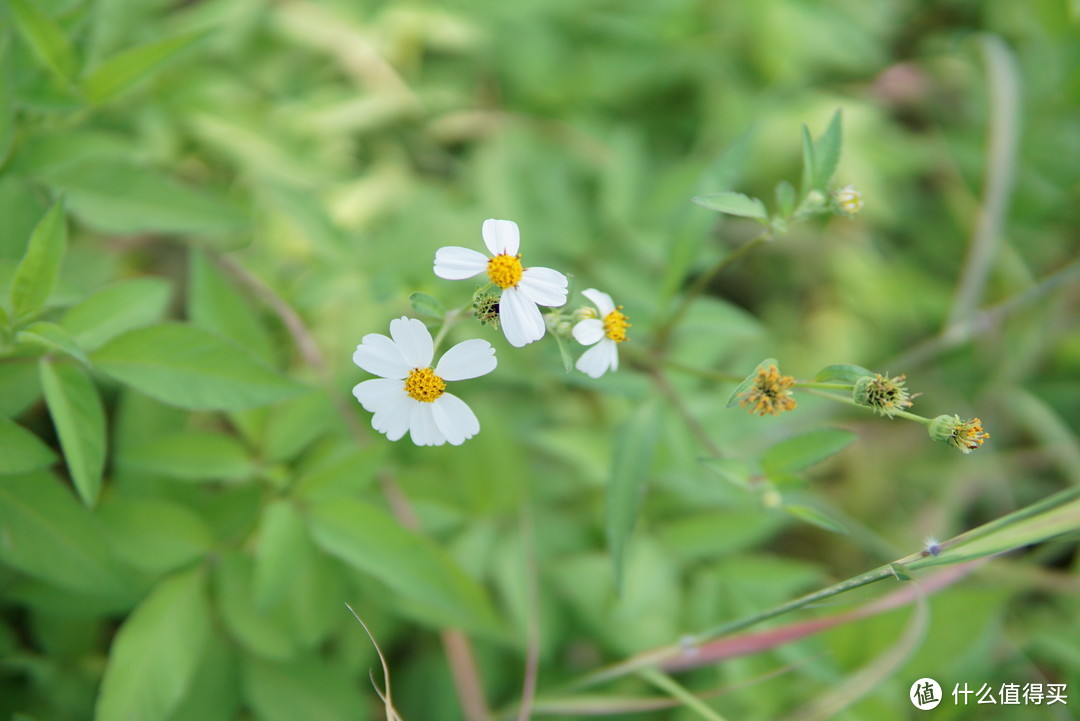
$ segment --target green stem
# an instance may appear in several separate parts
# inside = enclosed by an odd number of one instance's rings
[[[640,676],[696,712],[704,718],[714,721],[725,721],[725,718],[684,687],[669,676],[655,668],[650,667],[642,669],[638,672]]]
[[[795,388],[818,389],[853,390],[854,386],[851,384],[819,382],[808,382],[797,381],[794,385]]]
[[[433,341],[434,350],[437,351],[441,343],[451,328],[458,320],[465,308],[464,306],[460,308],[456,308],[446,312],[444,316],[443,323]]]
[[[698,376],[703,378],[725,382],[739,382],[743,380],[743,377],[737,375],[714,370],[697,368],[664,358],[660,360],[663,365],[673,370],[684,373]]]
[[[864,406],[855,402],[852,398],[845,396],[840,396],[830,393],[826,393],[807,387],[806,392],[816,395],[820,397],[872,411],[873,409],[868,406]],[[914,421],[924,425],[929,425],[933,420],[904,411],[895,410],[890,413],[894,417],[899,417]]]

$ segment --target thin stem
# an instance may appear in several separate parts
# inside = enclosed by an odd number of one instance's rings
[[[710,721],[725,721],[724,717],[707,705],[703,701],[665,673],[651,667],[642,669],[638,672],[640,676],[699,714]]]
[[[793,387],[808,389],[849,390],[853,390],[854,386],[852,384],[836,383],[801,381],[796,381]]]
[[[526,617],[526,658],[522,693],[519,712],[517,717],[518,721],[529,721],[536,692],[539,662],[540,635],[538,567],[536,557],[533,519],[529,501],[525,501],[521,510],[523,549],[523,566],[525,577]]]
[[[824,398],[868,410],[873,411],[871,407],[862,405],[855,402],[852,398],[845,396],[840,396],[830,393],[825,393],[808,387],[805,392]],[[929,425],[933,420],[901,410],[891,410],[890,415],[894,417],[899,417],[914,421],[924,425]]]
[[[447,311],[444,316],[443,323],[433,341],[433,347],[436,352],[450,329],[457,321],[464,311],[464,307]]]
[[[681,396],[661,369],[653,367],[649,371],[657,387],[680,416],[686,426],[704,448],[714,457],[719,458],[723,455],[720,449],[710,437],[704,428],[688,409]]]
[[[680,372],[722,382],[739,382],[743,380],[743,377],[734,374],[708,369],[703,369],[690,366],[665,358],[658,361],[670,369]]]

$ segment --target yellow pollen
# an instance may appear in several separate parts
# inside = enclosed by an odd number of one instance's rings
[[[963,423],[955,432],[956,443],[961,446],[970,450],[974,450],[982,445],[986,440],[990,438],[990,434],[983,430],[980,419],[976,418]]]
[[[606,315],[603,321],[605,334],[609,338],[617,342],[624,342],[627,338],[626,329],[632,325],[628,322],[628,317],[619,311],[623,306],[619,305],[617,309]]]
[[[491,281],[503,289],[517,286],[523,276],[523,270],[520,260],[520,254],[513,256],[502,254],[492,257],[488,262],[487,273]]]
[[[445,381],[434,373],[433,369],[429,367],[421,369],[416,368],[410,371],[405,381],[405,392],[412,398],[418,401],[429,403],[433,402],[444,393]]]

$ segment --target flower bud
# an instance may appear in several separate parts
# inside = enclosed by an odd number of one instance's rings
[[[599,318],[599,313],[595,308],[588,306],[584,306],[577,309],[572,313],[571,318],[575,324],[584,320]]]
[[[883,376],[879,373],[874,376],[863,376],[856,381],[853,391],[853,400],[859,405],[869,407],[882,416],[892,417],[895,413],[911,406],[911,397],[905,387],[905,376],[901,375],[894,377]]]
[[[852,217],[857,215],[864,205],[861,194],[851,185],[849,185],[834,192],[835,204],[838,212],[848,217]]]

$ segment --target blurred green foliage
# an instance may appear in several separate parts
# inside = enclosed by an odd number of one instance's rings
[[[463,717],[440,628],[467,632],[488,703],[513,715],[532,643],[538,653],[540,698],[601,665],[774,605],[920,549],[926,535],[946,538],[1080,482],[1080,355],[1075,230],[1080,224],[1080,25],[1076,4],[1058,0],[648,2],[458,0],[447,3],[284,0],[3,0],[0,16],[0,716],[49,721],[365,720],[384,713],[367,673],[380,677],[375,649],[343,604],[356,608],[388,656],[396,707],[406,720]],[[388,444],[348,393],[365,375],[349,361],[355,344],[410,310],[410,293],[423,292],[428,309],[466,304],[468,291],[433,276],[430,259],[440,245],[477,246],[483,218],[514,218],[533,261],[573,273],[571,289],[605,288],[633,319],[625,371],[594,381],[565,371],[553,342],[513,350],[491,329],[458,324],[449,338],[487,337],[498,349],[499,372],[461,386],[483,429],[461,448]],[[1080,695],[1075,545],[1064,541],[996,562],[933,599],[921,647],[836,718],[907,719],[906,690],[921,675],[951,683],[1058,682]],[[711,704],[728,718],[771,719],[798,711],[897,644],[910,609],[843,625],[822,635],[694,671],[679,679],[692,690],[730,689]],[[798,411],[765,420],[724,406],[735,383],[680,372],[682,366],[740,379],[766,355],[802,379],[835,362],[906,375],[920,413],[980,416],[994,439],[970,458],[928,440],[923,428],[801,395]],[[688,285],[761,230],[754,217],[725,219],[689,199],[724,192],[746,193],[786,216],[802,162],[801,124],[819,138],[839,107],[845,136],[835,182],[857,186],[867,203],[860,216],[805,222],[711,279],[666,343],[664,384],[644,371],[651,342]],[[999,36],[1018,67],[1020,139],[998,248],[978,308],[960,337],[941,336],[981,216],[993,111],[983,34]],[[626,678],[596,694],[645,695],[648,683]],[[639,718],[696,718],[682,706]],[[1010,718],[1009,709],[980,707],[978,719]],[[972,717],[945,699],[939,718]]]

